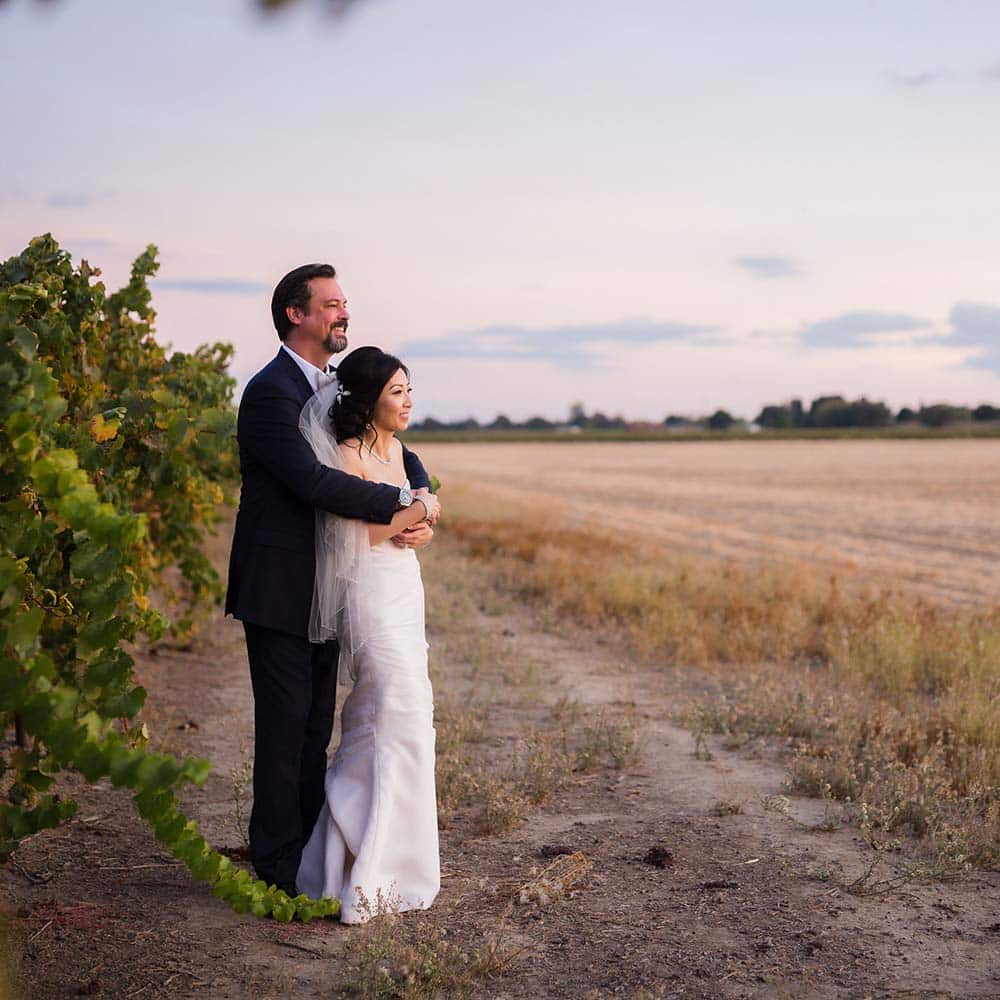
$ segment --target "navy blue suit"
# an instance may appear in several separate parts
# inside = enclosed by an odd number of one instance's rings
[[[292,892],[302,848],[323,805],[327,748],[332,730],[338,653],[336,643],[310,644],[307,637],[315,574],[315,510],[387,525],[398,507],[399,488],[372,483],[320,464],[297,427],[301,410],[315,390],[294,360],[283,350],[246,385],[240,404],[237,427],[242,485],[230,560],[226,612],[244,623],[255,703],[254,805],[250,823],[251,854],[258,876]],[[413,489],[429,485],[429,478],[416,455],[404,448],[404,464]]]

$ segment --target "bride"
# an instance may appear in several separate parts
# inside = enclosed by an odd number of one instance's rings
[[[317,512],[317,569],[310,628],[311,641],[339,640],[341,678],[346,670],[355,683],[342,708],[342,739],[325,777],[325,805],[304,850],[297,878],[298,890],[313,898],[339,897],[343,923],[363,923],[378,912],[428,908],[440,889],[440,876],[434,770],[433,704],[424,631],[424,599],[419,564],[405,528],[415,520],[411,510],[401,510],[390,525],[376,525]],[[407,428],[412,404],[408,369],[398,359],[370,346],[354,350],[338,367],[337,382],[316,394],[303,410],[300,427],[321,462],[367,479],[408,487],[396,432]],[[438,500],[426,490],[412,494],[431,520],[438,514]]]

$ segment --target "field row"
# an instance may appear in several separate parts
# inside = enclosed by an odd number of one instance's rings
[[[869,575],[873,582],[903,584],[935,600],[972,606],[996,605],[1000,595],[1000,441],[793,441],[654,443],[605,443],[419,444],[419,452],[429,470],[443,480],[443,503],[463,490],[488,491],[496,504],[527,505],[550,513],[553,525],[621,532],[624,541],[662,548],[665,555],[684,553],[749,561],[801,562]]]

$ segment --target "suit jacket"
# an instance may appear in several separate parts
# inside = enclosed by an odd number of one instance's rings
[[[298,428],[300,412],[314,391],[299,366],[281,349],[275,358],[249,381],[240,402],[237,427],[242,484],[229,567],[226,613],[240,620],[295,635],[307,636],[315,573],[315,509],[386,525],[398,507],[399,488],[389,485],[372,483],[320,464]],[[429,485],[429,478],[417,456],[404,447],[404,464],[413,489]]]

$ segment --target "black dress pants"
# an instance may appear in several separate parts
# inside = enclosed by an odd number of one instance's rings
[[[258,877],[295,895],[295,880],[303,848],[321,811],[325,796],[326,751],[332,733],[339,651],[337,643],[311,644],[307,639],[244,622],[254,701],[255,726],[253,783],[254,799],[249,828],[251,856]]]

